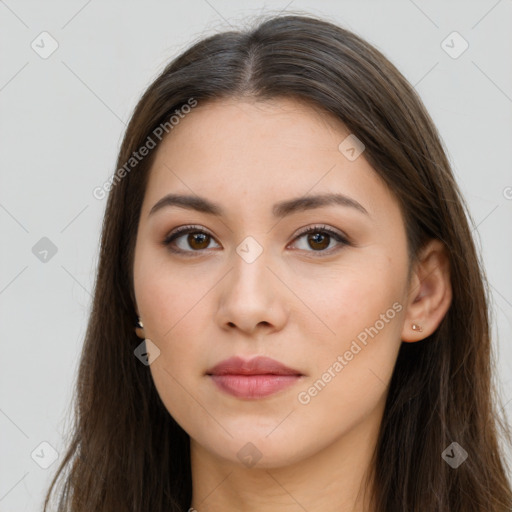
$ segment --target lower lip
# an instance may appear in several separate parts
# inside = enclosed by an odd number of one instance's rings
[[[215,384],[223,391],[236,397],[240,398],[255,399],[267,397],[292,385],[297,382],[302,377],[299,375],[273,375],[269,374],[259,375],[250,375],[229,374],[225,375],[210,375]]]

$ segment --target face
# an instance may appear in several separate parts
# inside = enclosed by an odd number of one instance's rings
[[[407,291],[408,258],[404,222],[396,200],[362,155],[350,150],[349,133],[340,122],[302,103],[283,99],[261,102],[232,100],[200,104],[176,125],[158,149],[146,189],[137,236],[134,263],[134,282],[137,311],[144,325],[144,333],[161,351],[149,367],[158,393],[170,414],[191,437],[192,446],[222,460],[245,465],[246,455],[258,458],[260,467],[276,467],[302,460],[360,431],[364,423],[380,421],[389,383],[399,348]],[[293,370],[288,376],[267,365],[251,370],[258,375],[244,375],[252,365],[225,368],[224,376],[211,371],[216,364],[235,356],[247,361],[259,356],[270,358]],[[213,202],[213,211],[182,202],[160,201],[169,194],[189,196],[199,205]],[[340,195],[337,201],[323,203],[312,198],[329,194]]]

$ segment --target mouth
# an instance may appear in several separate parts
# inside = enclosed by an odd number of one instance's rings
[[[239,357],[233,357],[219,363],[205,373],[212,380],[219,390],[238,398],[251,399],[260,399],[274,394],[291,386],[301,380],[304,376],[300,371],[290,368],[275,360],[265,357],[257,357],[247,361]]]

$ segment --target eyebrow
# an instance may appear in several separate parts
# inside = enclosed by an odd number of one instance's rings
[[[366,215],[369,215],[368,211],[357,201],[343,194],[327,193],[328,194],[311,195],[283,201],[275,204],[272,209],[273,216],[277,218],[282,218],[297,212],[319,208],[334,205],[352,208]],[[224,216],[224,210],[220,205],[200,196],[173,194],[168,194],[159,200],[151,209],[148,216],[152,215],[165,207],[170,207],[174,206],[217,216]]]

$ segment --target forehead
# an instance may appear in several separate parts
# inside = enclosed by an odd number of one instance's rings
[[[279,147],[282,151],[312,148],[332,149],[332,142],[344,134],[349,133],[343,123],[330,113],[302,100],[286,98],[278,98],[265,100],[228,98],[201,103],[182,119],[165,142],[172,144],[171,138],[176,143],[196,142],[201,138],[205,148],[222,141],[224,146],[247,151],[251,146],[248,142],[255,146],[264,143],[275,150]]]
[[[387,207],[396,202],[381,179],[364,158],[364,153],[357,159],[349,160],[338,147],[351,134],[344,125],[332,115],[301,101],[282,98],[262,101],[230,99],[200,104],[185,115],[160,144],[150,172],[144,208],[147,212],[164,193],[175,192],[212,197],[240,208],[251,206],[255,208],[268,203],[274,204],[282,199],[327,192],[339,192],[352,196],[370,211]]]

